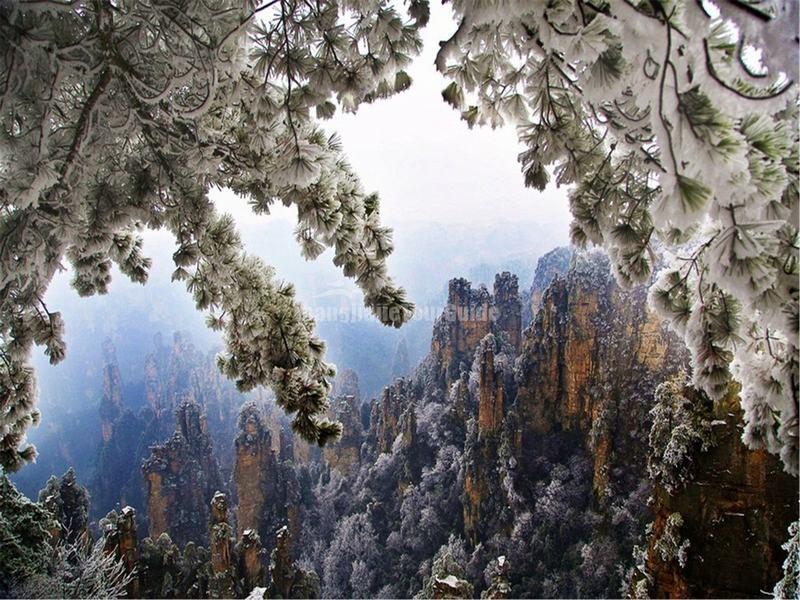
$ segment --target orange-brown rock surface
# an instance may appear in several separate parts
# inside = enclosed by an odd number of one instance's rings
[[[118,515],[114,510],[101,520],[100,524],[102,531],[105,551],[113,554],[122,561],[126,572],[135,574],[126,588],[127,596],[133,598],[138,598],[140,594],[139,551],[137,535],[136,512],[131,506],[125,506]]]
[[[608,483],[609,461],[615,449],[624,455],[632,451],[641,453],[641,449],[613,447],[627,441],[626,430],[631,429],[627,407],[645,406],[656,386],[678,368],[684,355],[681,344],[647,308],[645,287],[623,291],[611,276],[607,257],[599,252],[575,253],[570,270],[565,277],[555,279],[545,293],[534,323],[526,330],[520,361],[519,387],[516,402],[521,424],[519,453],[523,456],[532,453],[536,436],[556,430],[574,431],[583,436],[594,457],[594,488],[601,494]]]
[[[234,480],[238,502],[236,510],[237,534],[240,538],[246,530],[262,531],[267,505],[271,495],[274,502],[275,493],[269,489],[277,483],[277,460],[272,444],[272,437],[258,408],[254,403],[247,403],[241,410],[238,423],[239,432],[235,440],[235,455]]]
[[[784,472],[779,459],[763,450],[748,450],[741,441],[741,413],[736,395],[731,394],[713,407],[713,446],[704,452],[697,447],[691,457],[693,479],[671,494],[658,482],[653,493],[655,518],[648,540],[646,570],[651,579],[646,585],[650,597],[686,598],[758,597],[771,590],[782,574],[781,567],[786,554],[780,547],[788,538],[787,527],[798,518],[798,480]],[[657,543],[664,534],[669,516],[676,513],[680,514],[682,523],[678,533],[682,542],[688,542],[684,567],[675,559],[667,559],[658,551]]]
[[[500,365],[496,364],[496,358],[507,361],[507,367],[513,358],[513,347],[503,344],[493,334],[488,334],[477,346],[472,370],[477,376],[477,418],[475,427],[467,438],[464,460],[464,483],[462,498],[464,530],[468,542],[473,546],[477,544],[487,520],[492,518],[491,511],[492,499],[496,494],[500,483],[497,477],[498,455],[505,415],[505,399],[507,391],[513,394],[513,387],[507,379],[507,374]],[[462,383],[458,381],[456,388]]]
[[[260,538],[257,532],[251,529],[247,529],[242,534],[237,545],[238,565],[238,573],[242,580],[243,584],[243,591],[248,591],[260,586],[264,586],[266,582],[266,573],[263,563],[263,551]]]
[[[478,415],[478,434],[484,436],[493,434],[501,427],[504,416],[504,383],[500,374],[496,371],[494,361],[495,350],[493,340],[481,348],[479,360],[479,377],[478,388],[479,392]]]
[[[473,290],[470,282],[464,279],[454,279],[449,282],[448,301],[443,314],[435,323],[431,347],[432,356],[438,361],[442,380],[447,386],[458,379],[461,371],[471,365],[474,351],[480,341],[488,334],[504,335],[511,345],[518,349],[521,342],[521,308],[517,276],[504,272],[496,276],[492,295],[483,285]]]
[[[201,409],[193,402],[183,402],[175,413],[176,430],[172,438],[162,445],[153,446],[149,457],[143,462],[142,469],[146,490],[146,499],[149,521],[149,536],[154,540],[166,531],[175,543],[182,546],[191,540],[198,543],[207,539],[209,516],[209,505],[215,492],[222,487],[217,463],[213,455],[213,447]]]
[[[268,548],[274,544],[276,532],[281,526],[288,526],[293,535],[298,535],[300,527],[300,489],[292,463],[292,455],[283,455],[290,450],[279,441],[277,453],[273,434],[267,422],[266,408],[261,404],[249,401],[240,410],[237,435],[235,439],[235,463],[233,477],[237,500],[236,511],[237,534],[241,538],[246,530],[252,530],[257,533],[263,545]]]
[[[328,465],[344,474],[350,473],[359,466],[360,456],[360,451],[363,435],[360,412],[357,397],[353,395],[344,395],[333,398],[330,402],[330,414],[332,418],[342,424],[343,430],[341,437],[336,441],[328,443],[322,450],[323,456]]]

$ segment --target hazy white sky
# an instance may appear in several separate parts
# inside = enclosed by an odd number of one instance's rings
[[[560,234],[563,243],[567,243],[569,216],[565,190],[553,188],[541,193],[525,188],[516,157],[519,151],[515,129],[508,127],[493,131],[488,128],[469,130],[457,112],[441,99],[441,90],[448,84],[437,72],[433,64],[439,40],[447,39],[455,29],[449,7],[433,2],[430,24],[423,30],[425,48],[409,70],[414,82],[410,89],[389,99],[363,105],[355,115],[338,113],[325,127],[340,134],[345,152],[368,191],[379,191],[382,201],[382,215],[385,223],[396,228],[413,221],[466,224],[481,221],[487,224],[517,221],[547,224]],[[238,220],[247,219],[245,203],[220,202],[221,209],[234,212]],[[275,216],[291,216],[278,207]]]

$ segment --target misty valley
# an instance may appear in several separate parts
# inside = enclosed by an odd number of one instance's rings
[[[281,598],[767,598],[800,600],[800,0],[4,0],[0,0],[0,598],[276,599]]]
[[[671,596],[752,596],[780,580],[785,532],[796,515],[798,487],[773,455],[745,448],[738,435],[739,403],[734,386],[724,402],[712,403],[687,382],[687,350],[647,308],[645,287],[625,291],[615,283],[605,254],[557,248],[539,258],[529,288],[521,290],[517,274],[497,273],[490,288],[461,279],[450,280],[445,306],[429,334],[429,351],[412,366],[404,338],[379,360],[392,366],[386,386],[372,398],[360,391],[358,373],[371,365],[354,361],[336,375],[328,411],[343,427],[343,436],[321,448],[299,438],[268,392],[241,393],[215,368],[214,353],[196,349],[188,334],[155,337],[145,352],[138,382],[122,381],[121,356],[110,339],[103,340],[100,403],[38,441],[51,469],[81,464],[47,480],[41,468],[24,471],[11,479],[57,518],[57,536],[66,541],[100,540],[125,564],[128,596],[167,598],[244,597],[383,597],[453,598]],[[3,496],[4,512],[25,499],[13,493]],[[348,343],[370,345],[363,336]],[[17,531],[23,539],[37,531]]]

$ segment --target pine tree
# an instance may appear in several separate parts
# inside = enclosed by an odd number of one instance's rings
[[[651,289],[651,304],[683,337],[693,356],[693,383],[715,400],[726,394],[732,375],[741,382],[747,444],[780,453],[787,471],[798,473],[798,152],[798,3],[792,0],[605,0],[513,0],[503,3],[452,0],[458,29],[441,47],[435,65],[451,81],[442,95],[471,126],[515,124],[524,149],[519,156],[526,185],[543,190],[550,180],[570,186],[571,238],[576,245],[596,244],[607,249],[621,284],[649,281],[659,256],[667,255],[667,262]]]
[[[323,443],[340,429],[321,417],[334,369],[324,361],[324,343],[314,335],[314,323],[295,300],[293,287],[276,279],[275,271],[244,249],[231,217],[217,212],[208,192],[222,186],[248,198],[255,213],[267,213],[276,201],[297,208],[297,238],[307,258],[316,258],[327,246],[334,249],[334,263],[364,291],[364,301],[383,323],[399,326],[410,317],[412,306],[387,274],[385,260],[392,250],[391,231],[380,223],[378,196],[365,193],[343,156],[338,138],[327,136],[315,121],[330,117],[338,107],[354,112],[360,104],[406,89],[411,80],[402,69],[420,49],[418,30],[428,20],[427,0],[408,0],[402,10],[385,1],[308,3],[289,0],[136,1],[76,0],[69,2],[3,2],[0,9],[0,352],[0,466],[13,471],[35,456],[35,448],[25,444],[25,431],[37,421],[35,376],[29,361],[33,344],[43,346],[52,364],[65,356],[64,324],[60,314],[43,301],[50,280],[68,261],[74,273],[72,285],[83,296],[107,292],[113,265],[135,282],[146,282],[151,261],[143,255],[141,229],[167,229],[176,239],[174,280],[182,280],[212,327],[223,332],[226,349],[218,365],[243,390],[271,384],[282,407],[294,415],[293,428],[306,439]]]

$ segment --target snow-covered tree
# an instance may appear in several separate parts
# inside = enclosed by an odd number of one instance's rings
[[[29,360],[33,344],[40,345],[54,364],[65,356],[64,325],[60,314],[42,300],[53,275],[69,263],[74,271],[73,286],[83,296],[107,292],[113,265],[134,281],[145,282],[151,261],[144,256],[139,232],[144,228],[169,230],[176,239],[174,280],[184,280],[199,309],[208,312],[209,325],[224,332],[226,351],[219,359],[220,368],[244,390],[271,384],[282,407],[294,415],[293,427],[302,437],[322,443],[339,429],[321,417],[334,369],[324,361],[324,345],[314,334],[314,323],[296,302],[292,285],[279,281],[270,267],[244,250],[231,217],[217,212],[208,193],[223,186],[248,198],[255,213],[267,213],[274,202],[297,207],[297,239],[309,259],[332,247],[336,264],[363,289],[365,302],[383,323],[398,326],[408,319],[413,307],[387,274],[385,259],[392,250],[391,231],[380,224],[378,196],[365,193],[343,156],[337,137],[326,136],[314,119],[331,117],[337,106],[352,112],[361,104],[407,88],[411,80],[402,69],[420,49],[418,30],[428,19],[428,0],[408,0],[402,7],[380,0],[307,3],[291,0],[134,1],[76,0],[68,2],[5,1],[0,7],[0,436],[0,466],[14,471],[36,454],[25,442],[25,429],[37,421],[35,379]]]
[[[135,575],[126,572],[124,562],[114,554],[104,550],[104,540],[100,539],[92,545],[80,540],[72,542],[61,541],[53,548],[47,572],[34,575],[12,592],[16,598],[117,598],[126,596],[125,590]]]
[[[800,594],[800,585],[797,584],[800,580],[800,522],[796,521],[789,525],[789,540],[781,546],[788,553],[783,564],[783,577],[776,585],[773,592],[774,597],[780,599],[797,598]]]
[[[342,519],[337,526],[323,563],[323,596],[338,598],[355,597],[368,597],[374,571],[378,562],[377,541],[373,527],[366,513],[356,513]]]
[[[663,383],[656,389],[656,403],[650,412],[653,422],[649,435],[648,470],[650,477],[661,484],[669,493],[673,493],[693,478],[692,467],[692,457],[695,453],[707,451],[714,443],[711,412],[707,399],[702,392],[686,393],[686,388],[682,377],[678,377]]]
[[[512,0],[501,2],[451,0],[458,26],[437,55],[437,68],[452,81],[442,93],[471,126],[515,124],[524,149],[519,156],[526,184],[543,190],[553,175],[557,183],[571,185],[572,241],[606,247],[621,284],[647,281],[662,254],[668,261],[651,290],[651,303],[682,334],[693,356],[693,382],[714,400],[725,394],[732,374],[741,382],[747,444],[780,453],[787,471],[798,472],[798,87],[798,2],[791,0]]]

